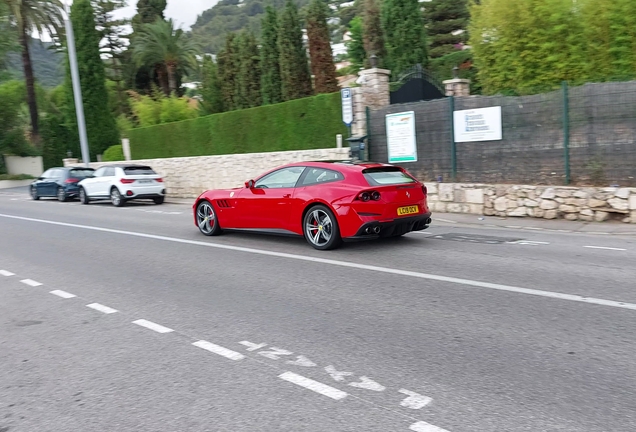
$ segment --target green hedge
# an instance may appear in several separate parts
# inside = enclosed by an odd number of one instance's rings
[[[340,93],[334,93],[295,100],[278,104],[211,115],[189,120],[130,130],[130,136],[132,159],[143,159],[262,152],[313,149],[335,147],[335,134],[342,134],[346,136],[347,130],[341,119],[342,115]]]
[[[123,145],[114,145],[105,150],[101,159],[106,162],[111,162],[124,161],[125,157],[123,153]]]

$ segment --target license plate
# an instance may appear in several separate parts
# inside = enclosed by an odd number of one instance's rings
[[[138,182],[144,184],[151,183],[154,181],[150,180],[138,180]]]
[[[419,213],[419,209],[418,206],[408,206],[404,207],[398,207],[397,212],[398,216],[400,216]]]

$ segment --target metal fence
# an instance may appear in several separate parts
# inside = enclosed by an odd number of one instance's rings
[[[451,181],[477,183],[565,184],[599,186],[607,185],[636,186],[636,81],[616,83],[588,84],[578,87],[563,86],[562,90],[538,95],[514,97],[508,96],[475,96],[393,105],[369,112],[369,130],[368,159],[379,162],[386,162],[388,157],[385,118],[387,114],[415,111],[418,161],[402,165],[425,181]],[[452,131],[452,110],[484,108],[501,105],[503,140],[494,141],[455,143]]]

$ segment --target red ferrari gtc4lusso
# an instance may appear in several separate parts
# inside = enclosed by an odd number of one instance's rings
[[[223,230],[246,230],[294,234],[304,236],[311,246],[322,251],[338,247],[345,240],[400,236],[408,232],[426,229],[431,222],[431,213],[427,205],[427,188],[404,169],[393,165],[373,163],[344,162],[303,162],[281,166],[245,183],[245,187],[225,190],[209,190],[199,196],[193,206],[195,224],[203,234],[210,236],[218,235]]]

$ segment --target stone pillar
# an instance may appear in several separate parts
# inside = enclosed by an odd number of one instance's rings
[[[366,127],[366,107],[373,109],[381,108],[390,104],[390,93],[389,82],[390,70],[375,68],[360,70],[359,75],[358,83],[360,87],[353,88],[354,122],[352,125],[352,135],[357,136],[362,136],[367,134]]]
[[[454,96],[459,97],[466,96],[470,96],[470,80],[466,79],[454,78],[454,79],[443,81],[445,88],[446,96]]]

